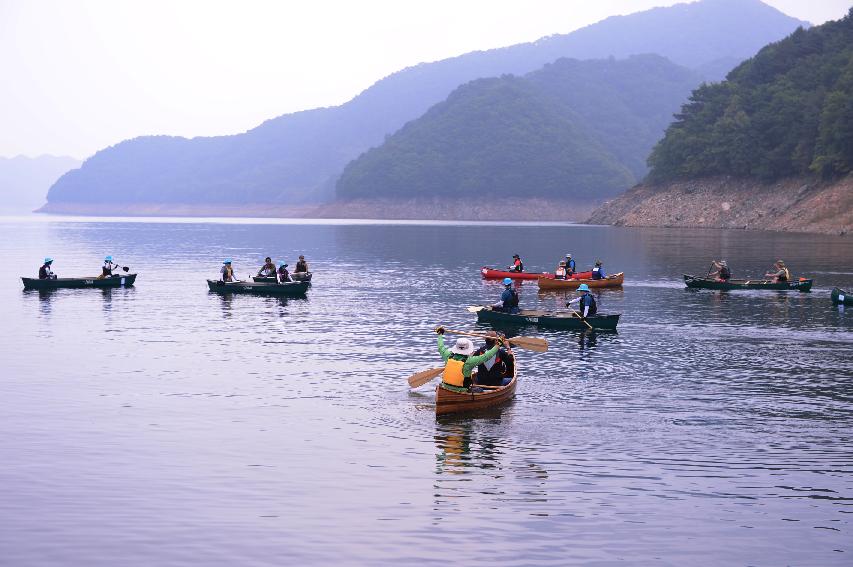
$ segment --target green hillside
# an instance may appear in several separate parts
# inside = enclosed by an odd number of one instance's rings
[[[650,182],[660,182],[682,178],[721,175],[749,176],[767,180],[811,173],[832,177],[853,171],[853,8],[844,19],[806,30],[800,29],[786,39],[770,45],[732,71],[724,82],[700,87],[693,94],[650,157]]]
[[[621,60],[578,61],[562,59],[524,77],[505,76],[474,81],[457,89],[444,101],[385,140],[384,144],[367,152],[346,166],[337,184],[337,197],[344,199],[375,197],[394,198],[504,195],[572,199],[595,199],[616,195],[646,174],[645,158],[688,93],[699,81],[697,75],[658,56],[647,55]]]

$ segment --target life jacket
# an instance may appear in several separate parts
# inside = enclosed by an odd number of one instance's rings
[[[463,373],[464,360],[460,360],[450,357],[446,363],[443,375],[443,382],[453,386],[462,387],[465,385],[465,379]]]
[[[519,295],[515,289],[510,288],[509,290],[511,297],[503,302],[503,308],[516,308],[519,304]]]
[[[565,279],[567,273],[565,268],[563,267],[558,267],[555,271],[555,277],[559,279]]]
[[[597,266],[593,268],[592,273],[592,279],[603,279],[602,272],[602,267],[598,266]]]
[[[572,259],[570,259],[567,264],[567,267],[570,273],[574,273],[575,271],[576,266],[576,262]]]
[[[516,259],[513,265],[514,269],[518,272],[523,272],[523,263],[520,259]]]
[[[500,385],[504,376],[507,375],[508,367],[502,356],[502,349],[500,349],[494,358],[484,362],[478,366],[477,383],[485,385]],[[486,346],[475,351],[475,355],[483,355],[490,347]],[[491,366],[485,366],[491,361]]]
[[[783,274],[778,277],[779,281],[789,281],[790,279],[790,273],[787,267],[783,267],[782,270]]]
[[[731,273],[730,269],[726,266],[724,266],[720,268],[719,275],[719,279],[723,280],[727,280],[731,278]]]
[[[296,265],[295,271],[298,272],[307,272],[307,263],[303,261],[298,261]]]
[[[597,312],[597,306],[596,301],[594,297],[591,293],[587,293],[582,297],[579,305],[580,307],[580,313],[583,315],[584,307],[588,306],[589,308],[586,316],[594,316]]]
[[[230,265],[226,265],[223,274],[223,280],[226,281],[233,280],[233,269]]]

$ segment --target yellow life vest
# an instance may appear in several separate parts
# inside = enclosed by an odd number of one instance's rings
[[[464,383],[464,378],[463,371],[464,361],[449,358],[446,363],[443,376],[443,382],[453,386],[463,387]]]

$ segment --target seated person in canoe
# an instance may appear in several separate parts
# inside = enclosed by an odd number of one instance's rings
[[[110,254],[105,257],[104,263],[102,267],[102,273],[96,279],[104,279],[108,277],[112,276],[112,271],[120,266],[113,263],[113,258]]]
[[[47,256],[44,260],[44,264],[40,267],[39,272],[39,280],[48,279],[57,279],[57,277],[52,271],[51,267],[53,259]]]
[[[497,386],[502,386],[506,385],[511,381],[514,370],[514,356],[510,347],[504,348],[501,347],[495,356],[479,364],[475,378],[476,385]],[[494,331],[488,331],[486,334],[494,338],[485,338],[485,345],[474,351],[473,355],[478,356],[483,355],[496,345],[500,346],[500,342],[503,338]]]
[[[223,265],[220,271],[220,281],[225,282],[232,282],[237,281],[234,272],[231,259],[226,259],[223,261]]]
[[[519,312],[519,296],[517,292],[513,287],[513,283],[512,279],[507,277],[503,281],[505,288],[501,296],[501,302],[497,303],[492,306],[493,310],[496,311],[515,314]]]
[[[780,259],[774,263],[774,268],[769,272],[765,274],[765,277],[772,278],[774,283],[777,283],[790,281],[790,273],[783,260]]]
[[[597,312],[597,305],[594,296],[590,293],[590,289],[587,284],[581,284],[578,288],[579,296],[567,302],[566,303],[566,307],[571,308],[571,304],[578,303],[578,311],[583,319],[596,314]]]
[[[595,262],[595,266],[592,271],[592,280],[598,280],[606,278],[606,274],[604,270],[602,265],[602,261],[598,260]]]
[[[709,273],[709,277],[713,277],[722,282],[728,281],[733,276],[727,264],[726,260],[722,260],[716,261],[716,260],[712,262],[712,266],[713,272]]]
[[[292,280],[287,269],[288,264],[280,261],[278,272],[278,279],[279,283],[291,282]]]
[[[306,263],[304,255],[300,255],[296,264],[295,272],[298,273],[307,272],[309,271],[307,261]]]
[[[514,272],[518,272],[520,273],[524,271],[523,267],[523,263],[518,254],[514,254],[513,257],[513,264],[508,267],[508,270]]]
[[[276,273],[276,268],[270,257],[266,257],[264,265],[260,269],[257,274],[257,276],[262,277],[274,277]]]
[[[555,279],[559,279],[564,280],[567,278],[567,270],[566,261],[560,261],[559,264],[555,270]]]
[[[566,255],[566,259],[567,277],[571,277],[576,271],[576,261],[572,258],[572,254],[568,253]]]
[[[499,343],[495,345],[480,356],[473,356],[474,346],[471,340],[463,337],[456,340],[456,344],[449,349],[444,344],[444,327],[439,327],[435,330],[438,334],[438,349],[445,363],[445,367],[441,386],[454,391],[467,391],[472,385],[472,371],[479,365],[497,355],[499,350]]]

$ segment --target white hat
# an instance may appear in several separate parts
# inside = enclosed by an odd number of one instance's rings
[[[454,346],[449,351],[454,354],[466,355],[466,356],[470,355],[475,351],[474,346],[471,340],[466,338],[459,338]]]

